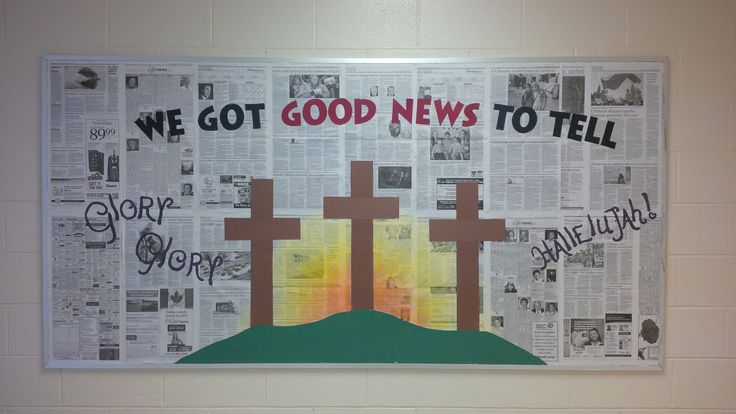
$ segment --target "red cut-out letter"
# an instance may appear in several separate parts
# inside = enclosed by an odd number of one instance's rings
[[[391,122],[395,124],[399,122],[399,114],[406,122],[412,123],[412,115],[414,107],[414,99],[406,99],[406,106],[402,106],[395,98],[392,105],[392,117]]]
[[[303,111],[303,116],[306,123],[313,126],[318,125],[323,123],[327,117],[327,107],[323,100],[319,99],[310,99],[304,104]],[[317,118],[313,117],[313,116],[311,111],[312,107],[317,107]]]
[[[429,125],[430,121],[428,117],[429,113],[429,106],[432,100],[423,98],[417,100],[416,117],[416,123],[423,125]]]
[[[281,114],[281,118],[283,123],[289,126],[301,126],[301,115],[296,111],[292,116],[291,112],[298,106],[296,101],[292,101],[286,105],[282,110]]]
[[[475,111],[479,110],[480,103],[471,103],[471,104],[464,106],[464,114],[466,118],[462,123],[462,127],[467,127],[475,125],[477,122],[477,115]]]
[[[457,119],[462,111],[463,105],[460,101],[456,102],[454,108],[449,101],[442,105],[442,100],[439,99],[434,101],[435,110],[437,113],[438,119],[440,126],[444,122],[445,118],[449,116],[450,126],[454,126],[454,124]]]
[[[370,100],[366,99],[355,99],[354,103],[355,107],[355,124],[361,124],[366,122],[370,120],[375,116],[376,112],[376,106],[374,102]],[[363,115],[363,107],[367,107],[367,112]]]
[[[336,125],[343,125],[347,123],[352,117],[352,106],[348,100],[344,98],[338,98],[331,102],[328,108],[328,112],[330,120]],[[337,105],[341,105],[343,108],[343,116],[341,119],[338,115],[337,110]]]

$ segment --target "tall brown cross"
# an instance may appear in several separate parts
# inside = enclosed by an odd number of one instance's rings
[[[429,237],[431,241],[456,241],[457,245],[456,265],[457,281],[457,330],[479,330],[480,297],[479,286],[479,242],[484,240],[495,241],[503,241],[505,237],[505,221],[501,219],[478,219],[478,184],[474,182],[456,182],[456,219],[433,219],[429,221]]]
[[[351,197],[324,197],[324,218],[337,219],[351,219],[351,309],[373,309],[373,219],[380,219],[399,218],[399,197],[373,197],[373,161],[351,161]]]
[[[269,326],[273,325],[273,240],[300,239],[300,220],[296,218],[273,218],[273,179],[253,179],[252,183],[251,202],[251,218],[225,218],[225,240],[251,240],[251,312],[250,317],[251,327],[264,325]]]

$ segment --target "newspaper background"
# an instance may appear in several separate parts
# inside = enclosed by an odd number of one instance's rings
[[[349,161],[363,159],[374,160],[374,194],[400,197],[401,220],[375,222],[376,261],[389,264],[375,274],[376,308],[417,324],[436,329],[455,329],[455,244],[428,242],[428,218],[454,216],[454,183],[461,179],[479,182],[481,217],[506,218],[507,241],[480,243],[481,329],[500,335],[556,366],[658,366],[663,335],[663,216],[618,242],[599,237],[544,269],[528,252],[554,230],[583,223],[587,214],[600,218],[606,209],[647,192],[654,211],[662,212],[664,196],[663,64],[647,62],[536,62],[367,64],[247,62],[243,63],[119,62],[52,63],[49,68],[46,180],[47,236],[58,242],[46,254],[50,258],[47,325],[50,361],[73,361],[81,366],[167,363],[249,327],[250,243],[224,241],[223,218],[250,216],[250,183],[253,178],[274,178],[275,215],[302,217],[302,241],[274,242],[274,323],[281,326],[309,322],[348,308],[349,223],[321,220],[322,196],[350,194]],[[212,286],[163,265],[142,276],[135,245],[146,227],[173,239],[174,247],[223,259]],[[363,125],[286,127],[279,111],[292,99],[301,105],[311,96],[325,100],[362,98],[376,102],[376,117]],[[84,208],[90,201],[136,200],[141,196],[170,197],[175,201],[161,225],[142,220],[119,220],[118,242],[106,244],[109,233],[95,233],[84,225]],[[477,123],[470,127],[439,125],[432,108],[429,125],[390,121],[392,101],[427,98],[480,103]],[[561,138],[552,137],[550,110],[578,112],[616,122],[616,150],[565,139],[569,123],[564,124]],[[208,132],[196,127],[199,112],[212,104],[215,117],[224,104],[264,102],[260,130],[253,129],[249,114],[242,129]],[[181,108],[185,135],[145,137],[133,121],[172,108]],[[515,133],[508,118],[504,130],[498,130],[493,103],[532,107],[540,113],[538,127],[526,134]],[[598,329],[601,347],[586,345],[593,329]],[[524,97],[529,83],[535,100]]]

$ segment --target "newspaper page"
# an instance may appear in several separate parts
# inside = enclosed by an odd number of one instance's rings
[[[590,151],[585,147],[569,140],[565,140],[561,144],[560,189],[560,209],[564,211],[578,211],[585,210],[588,206],[586,197],[587,167],[590,161]],[[567,63],[562,65],[560,84],[560,110],[564,112],[578,114],[586,113],[586,73],[584,65],[575,65]],[[569,133],[569,120],[564,120],[563,133]]]
[[[84,216],[85,207],[91,203],[114,202],[121,197],[121,125],[118,116],[120,106],[121,64],[109,62],[77,62],[49,65],[46,116],[47,121],[44,144],[47,156],[45,163],[45,235],[49,248],[46,252],[48,282],[53,288],[46,297],[50,314],[45,315],[48,337],[52,339],[47,349],[48,358],[62,360],[119,362],[121,358],[121,240],[109,238],[98,230],[107,226],[107,220],[100,216]]]
[[[86,228],[84,218],[72,216],[54,216],[51,223],[51,234],[54,241],[51,253],[52,263],[52,283],[54,287],[50,305],[53,317],[51,321],[53,344],[51,354],[55,359],[120,361],[121,332],[120,327],[120,241],[109,244],[99,235]],[[68,260],[71,256],[77,260]]]
[[[218,256],[223,258],[223,264],[214,271],[212,285],[200,284],[196,286],[199,301],[198,308],[199,337],[198,342],[199,346],[203,347],[236,334],[250,326],[250,282],[252,276],[250,242],[245,240],[232,240],[224,241],[224,218],[218,216],[200,217],[199,226],[199,251],[204,256],[207,263]],[[203,266],[202,273],[206,274],[211,266],[207,265]]]
[[[374,260],[376,264],[374,271],[374,305],[377,310],[396,316],[405,321],[416,322],[417,316],[417,289],[416,270],[419,257],[416,232],[418,227],[415,218],[405,217],[398,220],[379,220],[374,227],[375,231],[374,242],[377,248]]]
[[[108,194],[117,199],[120,189],[121,132],[118,118],[120,65],[90,65],[57,65],[50,67],[49,124],[49,202],[56,204],[83,203],[89,199],[107,198]]]
[[[503,211],[508,215],[519,213],[521,218],[532,213],[536,215],[559,211],[561,203],[561,144],[558,138],[552,137],[553,122],[549,116],[550,111],[560,111],[561,65],[551,63],[529,63],[522,65],[499,65],[491,69],[491,102],[507,105],[516,109],[532,109],[538,120],[534,128],[522,135],[513,126],[513,116],[501,116],[501,111],[495,111],[491,119],[490,170],[489,192],[493,195],[489,208]],[[527,115],[527,126],[533,126]]]
[[[417,106],[422,102],[428,103],[429,123],[422,124],[418,118],[415,125],[416,133],[416,169],[424,172],[416,179],[416,207],[418,211],[429,214],[435,214],[439,211],[454,211],[454,187],[456,182],[464,180],[479,182],[479,208],[482,210],[487,208],[483,201],[486,191],[484,171],[485,159],[484,145],[485,109],[487,108],[486,91],[487,80],[486,69],[482,64],[476,67],[430,65],[417,68]],[[448,113],[442,103],[449,106],[451,102],[479,103],[479,109],[475,112],[466,112],[464,116],[457,115],[452,123],[453,112]],[[463,120],[473,116],[477,118],[472,126],[463,127]],[[440,111],[449,118],[441,125],[438,115]],[[454,108],[460,107],[457,103]]]
[[[278,108],[278,113],[274,114],[273,131],[273,169],[275,204],[278,208],[318,214],[322,207],[322,197],[327,194],[340,195],[344,176],[343,154],[344,150],[342,128],[332,122],[326,122],[328,114],[327,106],[345,95],[341,68],[336,65],[295,65],[283,67],[272,67],[272,100],[274,108]]]
[[[452,242],[435,242],[429,241],[428,226],[428,220],[418,220],[417,233],[418,248],[429,252],[424,255],[424,260],[417,260],[417,275],[416,292],[418,305],[417,314],[417,323],[422,326],[430,327],[435,329],[450,330],[454,329],[456,325],[456,317],[455,313],[456,305],[456,244]]]
[[[498,334],[546,361],[558,361],[559,357],[557,335],[552,333],[560,320],[562,289],[562,268],[554,265],[543,267],[540,261],[529,255],[530,247],[545,239],[551,238],[558,226],[555,219],[514,219],[506,221],[506,233],[504,242],[490,242],[490,293],[489,297],[491,325]]]
[[[150,196],[170,196],[180,208],[192,209],[193,200],[189,195],[195,173],[194,140],[195,121],[193,100],[195,92],[192,82],[194,75],[194,65],[150,64],[152,65],[126,65],[124,95],[125,99],[126,169],[126,193]],[[172,133],[173,127],[170,123],[169,108],[180,108],[181,134]],[[162,125],[159,131],[154,129],[154,124]],[[151,126],[141,128],[136,122]]]
[[[253,177],[264,178],[271,176],[270,120],[271,116],[268,94],[270,75],[265,66],[222,66],[198,65],[198,104],[200,116],[213,130],[199,130],[198,158],[199,170],[197,183],[183,183],[182,188],[182,197],[198,198],[202,209],[250,209],[250,184]],[[264,103],[263,109],[251,107],[257,103]],[[186,184],[194,184],[193,189]]]
[[[393,119],[395,105],[406,105],[407,100],[414,98],[414,67],[410,65],[348,65],[345,70],[345,97],[354,102],[368,102],[375,107],[375,117],[363,123],[349,123],[345,125],[345,165],[354,160],[373,160],[376,167],[374,181],[374,193],[378,196],[388,196],[399,197],[401,209],[410,209],[414,207],[412,172],[416,169],[413,162],[414,142],[414,124],[411,115],[408,120],[399,116]],[[366,106],[356,104],[352,111],[363,113],[369,111]],[[346,193],[350,194],[349,181],[346,181]]]

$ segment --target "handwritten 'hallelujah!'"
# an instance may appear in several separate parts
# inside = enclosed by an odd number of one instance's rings
[[[534,259],[543,260],[542,270],[546,268],[549,262],[557,263],[561,255],[572,256],[571,250],[581,245],[591,242],[598,235],[605,237],[611,235],[614,242],[619,242],[623,240],[627,228],[637,231],[650,220],[655,220],[657,215],[651,208],[648,193],[641,193],[646,206],[646,218],[642,211],[634,206],[632,200],[628,198],[628,206],[619,207],[615,206],[605,210],[603,216],[594,218],[587,214],[587,223],[577,225],[570,228],[564,226],[563,231],[555,230],[555,237],[551,240],[545,240],[541,242],[542,246],[531,247],[531,254]]]

